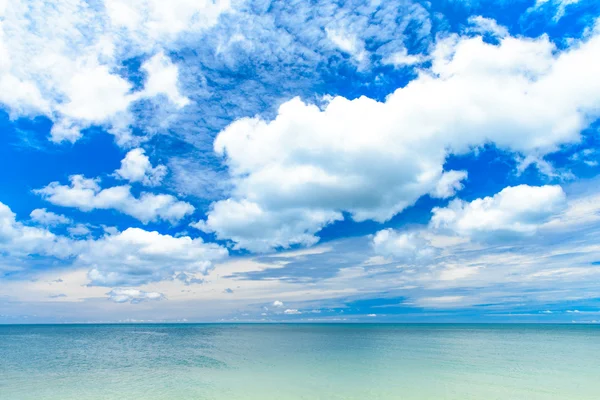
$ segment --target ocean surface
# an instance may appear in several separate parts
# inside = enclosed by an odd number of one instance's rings
[[[334,324],[234,325],[224,324],[154,325],[82,325],[0,326],[0,400],[101,400],[268,399],[378,399],[535,400],[539,399],[582,400],[600,400],[600,326],[568,325],[448,325]]]

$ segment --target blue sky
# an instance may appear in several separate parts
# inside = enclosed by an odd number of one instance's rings
[[[196,1],[120,0],[0,1],[0,323],[159,321],[587,322],[600,321],[600,77],[600,6],[593,0],[437,1]]]

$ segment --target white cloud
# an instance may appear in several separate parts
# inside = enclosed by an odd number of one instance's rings
[[[464,296],[438,296],[434,297],[424,297],[418,298],[413,301],[416,306],[422,307],[438,309],[455,308],[463,306],[468,306],[472,304],[468,302],[469,300]]]
[[[600,227],[598,209],[597,193],[581,195],[576,183],[564,188],[569,193],[567,209],[558,213],[561,219],[551,226],[543,224],[536,235],[521,235],[498,245],[494,243],[439,240],[425,225],[419,235],[433,246],[439,247],[435,258],[416,259],[407,266],[385,260],[366,266],[360,262],[373,255],[372,236],[328,241],[329,252],[302,252],[286,259],[284,263],[275,257],[240,258],[219,263],[207,275],[191,272],[185,273],[204,281],[201,286],[186,287],[178,278],[182,273],[172,266],[183,264],[177,259],[147,261],[131,266],[129,256],[139,257],[137,247],[124,243],[113,245],[135,250],[127,252],[119,250],[96,260],[100,266],[108,265],[104,273],[112,272],[112,280],[104,284],[111,288],[123,287],[162,293],[171,300],[171,304],[155,303],[144,308],[150,313],[142,319],[158,319],[193,318],[199,320],[216,319],[247,312],[255,316],[264,311],[272,318],[294,317],[283,314],[286,309],[296,309],[307,315],[317,308],[326,312],[314,318],[330,316],[330,310],[356,300],[380,298],[383,292],[395,308],[395,298],[404,298],[403,306],[442,309],[476,308],[487,315],[507,312],[517,305],[521,309],[530,308],[534,314],[562,301],[583,304],[598,297],[600,248],[597,242]],[[73,318],[81,315],[81,308],[74,304],[88,298],[99,299],[110,289],[91,285],[87,272],[95,267],[78,259],[72,271],[48,269],[26,281],[9,280],[0,285],[0,295],[23,301],[50,301],[48,296],[63,293],[67,295],[63,300],[73,302],[73,309],[63,312]],[[112,308],[99,320],[117,319],[118,309]],[[579,190],[594,188],[594,180],[580,185]],[[275,308],[272,303],[277,299],[283,299],[281,307]],[[162,277],[162,281],[142,286],[136,286]],[[14,314],[16,302],[12,302],[8,314]],[[348,318],[361,318],[349,309]],[[233,288],[235,295],[224,293],[225,288]],[[41,312],[47,307],[40,303],[35,312]],[[377,314],[385,317],[386,309],[384,305]],[[419,310],[414,310],[416,319],[423,317]],[[5,261],[0,259],[0,270],[4,267]],[[103,249],[98,249],[99,254],[107,254]],[[85,318],[90,319],[90,314],[86,311]],[[397,237],[404,232],[394,232]],[[201,303],[207,307],[196,307]]]
[[[564,232],[579,228],[582,226],[591,226],[600,221],[600,194],[596,193],[592,194],[588,194],[569,199],[567,207],[560,213],[552,217],[551,220],[543,225],[544,229],[561,232]],[[593,180],[591,184],[596,184]]]
[[[44,208],[40,209],[34,209],[30,214],[31,220],[41,225],[48,226],[54,226],[68,224],[72,221],[63,215],[61,215],[48,211]]]
[[[396,260],[407,262],[423,261],[431,258],[435,253],[433,249],[425,239],[417,232],[406,232],[402,233],[392,229],[385,229],[376,233],[372,240],[372,245],[376,254],[386,257],[390,257]]]
[[[345,28],[339,28],[335,29],[331,28],[326,28],[325,30],[328,39],[342,51],[350,55],[359,63],[364,63],[368,61],[368,54],[364,47],[364,44],[354,33],[350,32]]]
[[[481,16],[470,16],[468,22],[473,26],[468,29],[471,32],[481,33],[482,34],[489,33],[501,38],[510,35],[506,27],[498,25],[496,21],[492,19]]]
[[[390,95],[383,103],[364,97],[350,100],[337,96],[321,109],[296,98],[282,104],[275,119],[266,121],[258,117],[238,119],[218,135],[214,144],[215,151],[225,158],[233,188],[230,198],[214,203],[206,219],[197,226],[222,238],[231,238],[240,247],[256,250],[294,244],[311,244],[318,240],[315,235],[322,227],[340,219],[342,210],[348,212],[355,221],[387,221],[426,194],[451,195],[460,187],[460,172],[444,173],[443,166],[449,154],[464,154],[488,143],[519,155],[540,157],[557,149],[559,145],[578,141],[582,130],[600,113],[600,82],[596,70],[600,62],[600,35],[596,35],[559,52],[545,35],[536,39],[505,37],[496,45],[484,42],[481,37],[450,37],[439,41],[432,53],[432,68],[420,72],[419,77]]]
[[[157,54],[148,60],[142,65],[142,69],[145,70],[148,75],[144,88],[145,94],[150,97],[163,94],[174,104],[178,107],[183,107],[191,101],[179,93],[178,84],[178,67],[172,63],[170,59],[161,52]]]
[[[107,294],[110,300],[116,303],[124,303],[128,302],[134,304],[147,300],[161,300],[165,298],[164,294],[157,292],[148,292],[136,289],[131,289],[117,288],[112,290]]]
[[[396,67],[410,66],[422,63],[428,59],[424,56],[419,54],[411,54],[410,56],[405,48],[400,51],[394,53],[383,59],[383,64],[390,64]]]
[[[198,280],[197,275],[204,275],[213,268],[213,263],[227,257],[228,250],[216,244],[203,242],[201,238],[192,238],[185,236],[176,237],[169,235],[137,228],[129,228],[122,232],[115,232],[96,239],[89,237],[82,239],[70,238],[54,234],[46,229],[27,226],[17,221],[14,213],[4,203],[0,204],[0,270],[3,263],[13,264],[12,269],[18,269],[29,256],[58,258],[72,267],[88,269],[88,279],[93,285],[106,286],[138,285],[157,281],[178,279],[184,274],[189,281]],[[80,231],[86,226],[79,224],[70,229],[72,236],[79,236],[89,233]],[[46,262],[53,262],[45,258]]]
[[[53,182],[43,188],[34,191],[52,204],[67,207],[75,207],[82,211],[90,211],[96,209],[114,209],[138,219],[144,223],[160,220],[176,223],[194,211],[194,207],[189,203],[177,200],[173,195],[142,193],[139,198],[132,196],[129,185],[117,186],[101,190],[98,179],[88,179],[81,175],[74,175],[70,178],[70,186],[62,185],[58,182]]]
[[[215,25],[220,14],[229,10],[231,5],[229,0],[174,0],[167,3],[160,0],[105,0],[106,11],[111,21],[115,26],[124,28],[134,40],[142,41],[148,44],[172,39],[182,32],[191,31],[197,31]]]
[[[534,6],[528,9],[529,12],[542,10],[541,9],[549,6],[555,8],[555,12],[553,17],[553,21],[557,22],[565,15],[567,7],[576,4],[580,2],[580,0],[537,0]]]
[[[129,105],[136,98],[128,94],[133,87],[130,83],[117,75],[112,74],[107,66],[101,65],[85,65],[68,78],[63,89],[68,101],[57,106],[58,111],[69,119],[87,121],[91,123],[101,123],[112,116],[126,111]]]
[[[210,243],[204,243],[201,238],[193,239],[187,236],[175,237],[147,231],[137,228],[129,228],[115,235],[109,235],[95,241],[91,241],[85,251],[78,256],[77,263],[91,268],[88,274],[89,278],[93,285],[108,286],[133,285],[169,279],[174,279],[181,273],[192,275],[199,274],[206,274],[213,266],[213,262],[225,258],[228,253],[226,249],[218,245]]]
[[[121,162],[121,167],[115,171],[115,175],[120,178],[133,182],[140,182],[145,185],[150,186],[156,186],[160,184],[167,172],[167,168],[163,165],[159,165],[153,168],[149,158],[145,154],[144,150],[140,148],[137,148],[129,151]]]
[[[403,232],[391,229],[382,230],[371,238],[371,246],[375,254],[385,255],[368,258],[366,265],[376,271],[381,268],[387,269],[386,264],[397,262],[405,264],[400,268],[394,264],[402,278],[396,278],[397,285],[422,287],[426,289],[463,288],[475,287],[479,289],[496,285],[529,285],[543,281],[543,285],[566,285],[567,281],[581,281],[597,274],[599,270],[595,265],[600,253],[600,248],[588,238],[595,238],[600,218],[600,205],[597,192],[566,198],[562,188],[558,186],[531,187],[523,185],[515,187],[508,187],[493,196],[477,199],[470,202],[455,199],[448,207],[435,209],[429,225],[410,232]],[[474,299],[453,303],[451,308],[472,305]],[[436,308],[440,300],[429,299],[426,306]],[[423,297],[423,293],[410,296],[417,299]],[[488,293],[493,298],[499,293]],[[488,301],[478,296],[483,304]],[[501,239],[502,246],[497,245]]]
[[[464,187],[462,181],[468,178],[468,173],[465,171],[458,171],[452,170],[443,173],[440,179],[437,183],[435,188],[432,192],[431,195],[436,198],[448,198],[454,196],[456,192],[462,190]]]
[[[67,230],[71,236],[87,236],[91,234],[91,230],[84,224],[79,223],[74,226],[70,227],[67,228]]]
[[[534,187],[526,185],[505,188],[494,196],[477,199],[467,202],[458,199],[452,200],[446,208],[434,208],[431,220],[431,226],[435,229],[447,229],[462,235],[473,236],[490,232],[529,235],[536,233],[540,226],[565,209],[567,205],[565,193],[560,186],[548,186]]]
[[[284,314],[289,315],[298,315],[303,313],[296,309],[286,309],[284,312]]]
[[[575,161],[581,161],[585,164],[590,167],[594,167],[598,165],[598,160],[597,162],[598,154],[598,150],[590,148],[589,149],[585,149],[578,152],[572,155],[569,159]]]
[[[167,3],[157,0],[143,0],[135,1],[108,0],[98,3],[91,3],[80,0],[60,0],[56,1],[36,0],[15,0],[5,3],[0,29],[0,102],[9,108],[11,117],[45,115],[54,121],[51,133],[53,141],[76,141],[81,135],[81,130],[92,125],[107,126],[121,144],[131,141],[130,122],[130,105],[140,99],[163,94],[179,108],[190,101],[177,90],[178,69],[164,55],[163,48],[185,32],[195,32],[213,26],[221,13],[230,10],[229,1],[203,1],[181,0]],[[144,65],[148,77],[145,88],[134,91],[132,84],[118,73],[123,59],[155,53]]]
[[[284,304],[282,304],[284,303],[278,300],[277,300],[273,302],[273,306],[276,307],[283,307]]]
[[[448,265],[446,265],[439,271],[438,278],[441,281],[448,281],[463,280],[474,275],[478,273],[481,267],[477,266]]]
[[[0,252],[13,257],[25,257],[34,254],[56,257],[65,259],[77,254],[78,248],[78,244],[66,238],[54,234],[46,229],[26,226],[16,220],[16,215],[11,211],[9,207],[0,202]]]
[[[342,219],[341,213],[333,211],[294,209],[290,210],[274,211],[262,209],[259,204],[245,200],[237,201],[229,199],[224,201],[213,204],[206,221],[200,221],[190,225],[193,227],[209,233],[214,231],[219,239],[231,239],[236,243],[235,249],[243,248],[259,252],[264,252],[277,247],[286,248],[294,244],[309,246],[314,244],[319,240],[313,233],[331,222]]]

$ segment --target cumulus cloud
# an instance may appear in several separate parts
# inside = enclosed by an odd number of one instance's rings
[[[431,195],[436,198],[448,198],[454,196],[456,193],[464,188],[462,181],[468,178],[468,173],[465,171],[456,171],[452,170],[443,173],[440,179],[437,183],[435,188],[432,192]]]
[[[238,249],[243,248],[258,252],[264,252],[277,247],[286,248],[294,244],[309,246],[314,244],[319,240],[313,233],[331,222],[343,219],[342,214],[336,211],[297,209],[274,211],[262,208],[260,204],[246,200],[237,201],[229,199],[212,205],[206,221],[200,221],[190,225],[205,232],[215,232],[218,239],[231,239],[236,243],[234,248]]]
[[[116,288],[107,293],[110,300],[116,303],[124,303],[128,302],[132,304],[136,304],[143,301],[148,300],[161,300],[165,298],[164,294],[157,292],[148,292],[136,289]]]
[[[30,215],[31,220],[41,225],[48,226],[54,226],[68,224],[72,221],[63,215],[61,215],[48,211],[44,208],[41,209],[36,209],[31,212]]]
[[[436,282],[463,281],[483,272],[488,265],[509,262],[517,265],[532,262],[520,248],[527,242],[532,251],[542,251],[546,246],[540,246],[535,240],[563,242],[564,237],[579,237],[578,232],[593,231],[600,220],[600,204],[598,193],[581,195],[568,199],[560,186],[542,186],[536,187],[521,185],[506,188],[492,196],[476,199],[470,202],[457,199],[451,201],[447,207],[434,208],[432,217],[428,225],[411,231],[388,229],[381,230],[371,238],[371,246],[376,256],[369,258],[366,265],[379,265],[398,262],[422,268],[422,274]],[[539,273],[534,272],[535,277],[589,273],[585,268],[559,268]],[[593,259],[597,249],[593,246],[572,250],[576,254],[585,254],[586,259]],[[501,253],[513,245],[520,246],[511,256],[500,255],[498,260],[488,253]],[[467,261],[472,254],[480,254],[481,261]],[[500,240],[504,246],[494,250],[488,246],[496,246]],[[573,261],[578,265],[589,265],[589,261]],[[578,242],[575,247],[582,245]]]
[[[114,209],[138,219],[146,224],[152,221],[161,220],[176,223],[194,211],[194,207],[189,203],[177,200],[174,196],[163,194],[143,193],[137,198],[133,196],[129,185],[118,186],[102,189],[99,184],[99,179],[88,179],[81,175],[73,175],[69,177],[70,185],[62,185],[58,182],[53,182],[43,188],[34,191],[52,204],[67,207],[75,207],[82,211],[89,211],[97,209]]]
[[[170,101],[178,107],[183,107],[191,102],[187,97],[180,95],[178,87],[178,67],[172,63],[170,59],[162,52],[157,54],[148,60],[142,65],[142,69],[148,74],[144,89],[145,94],[150,97],[162,94],[166,96]]]
[[[167,168],[163,165],[160,165],[153,167],[149,159],[144,150],[139,147],[128,152],[121,162],[121,167],[115,171],[115,175],[120,178],[133,182],[140,182],[145,185],[150,186],[156,186],[160,184],[167,172]]]
[[[284,312],[284,314],[289,315],[297,315],[302,314],[302,312],[296,309],[286,309]]]
[[[206,243],[200,238],[193,239],[187,236],[175,237],[137,228],[129,228],[124,231],[114,235],[108,235],[98,240],[89,242],[89,246],[78,256],[77,263],[91,268],[88,275],[92,285],[107,286],[133,285],[164,280],[174,279],[181,273],[193,275],[197,274],[204,275],[213,267],[213,262],[225,258],[228,253],[226,249],[216,244]]]
[[[435,229],[447,229],[462,235],[473,236],[490,232],[498,234],[503,233],[527,235],[533,235],[540,226],[565,209],[567,205],[566,196],[562,188],[558,185],[534,187],[526,185],[521,185],[513,187],[508,187],[493,196],[478,199],[468,202],[458,199],[452,200],[447,207],[437,207],[432,210],[431,226]]]
[[[177,68],[165,55],[162,49],[184,32],[195,32],[213,26],[221,13],[230,10],[229,1],[200,1],[178,0],[175,4],[152,0],[127,1],[109,0],[93,3],[76,0],[47,1],[43,0],[26,1],[16,0],[5,3],[0,30],[0,102],[10,109],[11,117],[45,115],[54,121],[51,134],[54,141],[76,141],[81,135],[81,130],[92,125],[108,126],[121,143],[131,140],[130,124],[132,120],[129,109],[134,102],[161,94],[178,107],[186,105],[188,101],[177,89]],[[136,91],[130,82],[118,73],[122,60],[143,55],[153,56],[142,66],[148,76],[145,88]]]
[[[38,258],[51,257],[58,258],[75,267],[89,269],[88,276],[91,285],[106,286],[139,285],[144,283],[185,278],[187,284],[202,281],[199,277],[211,270],[214,262],[224,259],[228,254],[228,250],[214,243],[206,243],[200,238],[191,238],[187,236],[176,237],[166,234],[135,228],[129,228],[122,232],[115,232],[96,239],[89,237],[84,239],[70,238],[54,234],[46,229],[27,226],[16,220],[16,216],[7,206],[0,202],[0,252],[3,256],[3,260],[14,261],[14,265],[20,265],[21,261],[33,255]],[[90,231],[82,232],[86,227],[78,224],[70,231],[73,236],[87,235]]]
[[[283,307],[284,304],[282,304],[284,303],[278,300],[277,300],[273,302],[273,306],[276,307]]]
[[[559,52],[545,35],[535,39],[506,36],[499,39],[498,44],[485,43],[481,37],[463,37],[455,35],[439,41],[433,51],[431,68],[420,72],[419,77],[380,102],[364,97],[351,100],[336,96],[321,108],[295,98],[281,105],[275,118],[269,121],[259,117],[239,119],[220,132],[214,143],[216,153],[224,157],[233,187],[230,198],[213,203],[206,220],[196,226],[221,238],[230,238],[240,247],[256,250],[317,242],[316,233],[323,227],[342,218],[343,210],[356,221],[387,221],[427,193],[440,197],[450,196],[461,187],[461,171],[443,171],[448,154],[465,154],[482,145],[493,143],[499,148],[519,155],[540,157],[557,149],[559,145],[578,141],[582,130],[597,116],[600,108],[600,84],[596,72],[600,47],[600,34],[572,44],[570,48]]]
[[[0,252],[13,257],[26,257],[30,255],[39,255],[55,257],[66,259],[76,255],[79,248],[78,244],[66,238],[54,234],[46,229],[26,226],[16,220],[16,216],[9,207],[0,202]]]

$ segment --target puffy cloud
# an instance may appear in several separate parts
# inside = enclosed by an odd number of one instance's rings
[[[540,226],[567,208],[566,195],[559,185],[534,187],[526,185],[505,188],[493,196],[476,199],[470,202],[457,199],[451,201],[447,207],[441,208],[434,208],[431,220],[431,226],[435,229],[447,229],[462,235],[473,236],[491,232],[496,234],[501,233],[530,235],[534,234]]]
[[[54,226],[68,224],[72,221],[63,215],[60,215],[49,211],[45,208],[41,209],[36,209],[31,212],[30,215],[31,220],[41,225],[48,226]]]
[[[73,120],[83,120],[92,123],[100,123],[112,116],[125,111],[134,98],[129,93],[133,86],[120,76],[112,74],[107,66],[101,65],[89,65],[73,74],[65,83],[64,92],[68,100],[57,107],[62,114]]]
[[[221,238],[230,238],[240,247],[256,250],[296,244],[314,243],[317,239],[315,235],[322,227],[340,219],[342,211],[348,212],[355,221],[373,220],[384,222],[411,205],[422,195],[450,196],[460,187],[460,172],[444,172],[444,164],[449,154],[464,154],[487,143],[493,143],[499,148],[519,155],[540,157],[557,149],[559,145],[579,141],[581,130],[597,117],[600,106],[600,82],[595,71],[599,64],[600,36],[596,34],[559,52],[545,35],[536,39],[504,37],[496,44],[485,43],[481,37],[451,36],[438,42],[432,54],[431,68],[420,72],[419,77],[380,102],[364,97],[353,100],[337,97],[321,108],[296,98],[281,105],[275,118],[269,122],[258,117],[239,119],[220,132],[214,143],[215,152],[225,158],[233,187],[230,198],[213,203],[206,220],[196,226]]]
[[[67,207],[75,207],[83,211],[90,211],[96,209],[114,209],[138,219],[144,223],[159,220],[163,220],[175,223],[194,211],[194,207],[189,203],[177,200],[174,196],[164,194],[142,193],[139,198],[132,196],[130,185],[117,186],[101,190],[98,179],[88,179],[81,175],[74,175],[70,178],[70,186],[62,185],[58,182],[53,182],[43,188],[34,191],[52,204]]]
[[[124,303],[128,302],[134,304],[147,300],[161,300],[165,298],[164,294],[157,292],[148,292],[136,289],[132,289],[116,288],[107,293],[110,300],[116,303]]]
[[[296,309],[286,309],[284,312],[284,314],[289,315],[297,315],[302,314],[302,312]]]
[[[454,196],[456,193],[464,188],[462,181],[468,178],[468,173],[465,171],[457,171],[451,170],[443,173],[440,179],[437,183],[435,189],[432,191],[431,195],[436,198],[448,198]]]
[[[564,188],[569,195],[567,209],[558,213],[561,218],[552,224],[544,223],[536,235],[515,237],[498,245],[460,240],[449,243],[434,237],[428,229],[420,234],[421,238],[440,249],[434,258],[417,259],[410,265],[399,265],[383,258],[366,266],[360,262],[373,254],[372,237],[354,237],[328,242],[329,252],[306,250],[287,252],[285,260],[274,256],[238,259],[220,263],[206,276],[201,290],[182,290],[180,282],[166,282],[136,289],[160,292],[186,307],[157,303],[147,307],[154,319],[194,318],[199,319],[223,318],[225,314],[238,315],[242,312],[257,316],[264,311],[272,318],[292,318],[282,313],[287,309],[296,309],[307,315],[314,309],[323,309],[322,314],[314,317],[328,317],[341,307],[348,318],[380,310],[382,295],[390,301],[384,306],[386,316],[405,312],[408,307],[456,309],[468,308],[474,312],[488,315],[532,307],[535,311],[558,307],[559,302],[584,304],[597,298],[600,279],[598,236],[600,225],[598,193],[584,195],[578,190],[595,188],[594,180],[580,186],[574,185]],[[44,271],[45,276],[35,275],[37,282],[17,282],[13,279],[0,284],[0,295],[8,295],[18,299],[35,298],[46,302],[49,295],[64,293],[68,295],[63,301],[73,301],[73,309],[67,312],[74,317],[82,314],[76,299],[98,298],[111,289],[86,285],[89,281],[81,269],[88,264],[78,264],[72,274],[79,277],[75,282],[68,271]],[[130,283],[120,283],[110,287],[135,287],[140,281],[133,276]],[[194,307],[199,301],[219,308],[216,313],[214,307]],[[367,299],[377,299],[375,307],[365,307]],[[285,299],[280,308],[273,307],[274,299]],[[234,296],[222,293],[227,287],[235,290]],[[177,274],[165,274],[167,280],[179,279]],[[116,318],[113,308],[103,319]],[[413,309],[415,318],[423,317],[419,310]],[[391,237],[417,232],[396,232]],[[142,264],[137,273],[148,274]],[[117,253],[117,258],[126,259],[125,253]],[[13,302],[6,307],[14,310]],[[87,311],[83,318],[91,319]],[[56,284],[58,276],[63,283]],[[159,259],[156,268],[163,264]]]
[[[33,1],[16,0],[5,3],[0,24],[0,100],[10,111],[11,117],[41,115],[49,117],[54,123],[51,133],[53,141],[76,141],[81,135],[81,130],[92,125],[108,126],[122,144],[132,140],[129,124],[132,120],[129,109],[138,100],[163,94],[179,108],[189,102],[177,89],[178,69],[166,57],[162,49],[184,32],[196,32],[214,25],[220,14],[230,9],[229,1],[201,1],[179,0],[175,4],[152,0],[126,1],[114,0],[92,3],[79,0]],[[118,73],[124,59],[155,54],[143,66],[148,76],[145,88],[136,91],[131,83]]]
[[[566,236],[579,236],[575,233],[594,228],[600,220],[600,203],[598,194],[588,194],[568,199],[560,186],[544,186],[536,187],[522,185],[514,187],[508,187],[493,196],[479,198],[469,202],[457,199],[450,202],[447,207],[435,207],[429,225],[412,231],[401,231],[393,229],[385,229],[378,232],[371,238],[371,246],[376,256],[369,258],[364,265],[378,265],[397,262],[428,268],[437,268],[438,272],[432,275],[438,281],[448,281],[461,280],[480,273],[489,260],[478,263],[465,263],[459,260],[468,258],[463,252],[468,248],[468,253],[477,250],[485,257],[486,251],[497,251],[485,247],[486,243],[494,245],[500,240],[506,245],[518,243],[521,247],[525,241],[535,242],[536,237],[542,237],[546,240],[561,240],[556,238]],[[519,258],[510,260],[518,264]]]
[[[276,307],[283,307],[284,304],[282,304],[284,303],[278,300],[277,300],[273,302],[273,306]]]
[[[153,168],[149,158],[145,154],[144,150],[140,148],[137,148],[129,151],[121,162],[121,167],[115,171],[115,175],[120,178],[133,182],[140,182],[145,185],[152,186],[159,185],[167,172],[167,168],[163,165],[159,165]]]
[[[313,234],[329,223],[338,220],[342,220],[342,214],[338,212],[315,209],[295,209],[278,211],[264,210],[259,204],[246,200],[236,201],[232,199],[213,204],[206,221],[200,221],[190,225],[205,232],[215,232],[219,239],[232,239],[236,244],[235,249],[244,248],[253,251],[261,252],[280,247],[286,248],[294,244],[309,246],[315,244],[319,239]]]
[[[77,263],[87,266],[92,269],[87,273],[92,285],[107,286],[134,285],[176,278],[180,273],[193,274],[206,274],[213,266],[213,262],[225,258],[228,253],[226,249],[216,244],[204,243],[201,238],[193,239],[187,236],[175,237],[147,231],[137,228],[129,228],[115,235],[106,236],[98,240],[89,242],[89,246],[78,256]]]
[[[11,211],[9,207],[0,202],[0,252],[13,257],[26,257],[30,255],[40,255],[56,257],[66,259],[75,255],[79,248],[78,244],[66,238],[54,234],[46,229],[26,226],[16,220],[16,215]]]
[[[148,75],[144,89],[146,95],[150,97],[163,94],[174,104],[178,107],[183,107],[191,101],[179,93],[178,84],[178,68],[162,52],[157,54],[143,64],[142,68]]]

